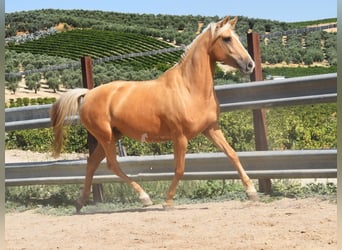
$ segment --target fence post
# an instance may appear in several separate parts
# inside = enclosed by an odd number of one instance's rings
[[[268,150],[267,133],[265,111],[262,109],[253,110],[253,119],[255,139],[256,150],[259,151]],[[260,42],[260,38],[259,34],[253,32],[247,34],[248,51],[255,63],[255,68],[253,72],[250,76],[251,81],[263,81],[261,61]],[[259,179],[259,191],[268,194],[271,192],[271,179]]]
[[[94,88],[93,74],[92,71],[92,61],[91,57],[87,56],[81,58],[82,79],[83,83],[83,87],[86,88],[90,89]],[[94,202],[103,202],[103,188],[102,184],[93,184],[92,186],[93,198]],[[89,156],[94,151],[97,144],[97,142],[95,138],[88,132],[87,140],[89,149]]]

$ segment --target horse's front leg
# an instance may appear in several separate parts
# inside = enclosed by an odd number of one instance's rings
[[[237,170],[242,181],[244,186],[246,187],[246,191],[248,196],[250,200],[257,200],[258,196],[255,188],[254,185],[246,173],[240,161],[238,156],[234,150],[228,143],[225,138],[222,132],[222,131],[217,123],[213,124],[213,125],[203,132],[204,135],[208,138],[221,150],[231,159],[236,169]]]
[[[89,197],[94,173],[99,166],[100,162],[104,159],[105,155],[104,151],[100,144],[97,144],[97,146],[89,157],[87,161],[86,175],[83,189],[81,195],[78,199],[75,204],[77,213],[80,212],[80,211],[83,206],[87,201]]]
[[[166,196],[166,200],[164,204],[163,205],[164,209],[168,209],[173,207],[173,199],[176,192],[177,185],[184,174],[185,164],[185,156],[188,143],[187,137],[183,136],[174,140],[174,156],[175,174],[173,178],[172,182],[167,192]]]

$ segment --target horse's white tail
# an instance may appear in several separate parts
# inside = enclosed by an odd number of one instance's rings
[[[78,113],[80,101],[80,97],[82,97],[90,90],[86,89],[73,89],[62,95],[60,99],[52,105],[50,112],[51,126],[52,124],[54,134],[53,151],[53,157],[58,157],[59,156],[63,146],[64,137],[63,126],[71,122],[67,119],[77,115]]]

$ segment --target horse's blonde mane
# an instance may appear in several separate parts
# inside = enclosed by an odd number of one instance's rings
[[[211,22],[206,28],[202,30],[201,34],[196,37],[187,47],[184,53],[185,54],[192,46],[202,35],[206,33],[207,30],[210,30],[211,35],[214,36],[215,34],[215,32],[217,24],[213,22]]]
[[[201,34],[198,35],[190,44],[186,46],[186,48],[184,52],[181,56],[181,59],[179,63],[183,60],[187,53],[197,41],[203,34],[205,34],[206,31],[210,29],[211,35],[214,35],[216,27],[217,24],[213,22],[209,24],[206,28],[202,30]]]
[[[192,47],[198,40],[204,34],[209,30],[213,41],[219,36],[220,36],[223,31],[230,28],[230,23],[228,22],[222,27],[219,29],[217,29],[217,23],[213,22],[211,22],[207,27],[202,30],[201,34],[200,34],[187,46],[186,47],[184,52],[181,56],[181,58],[180,60],[175,66],[182,63],[184,60],[184,59],[188,53],[188,52]]]

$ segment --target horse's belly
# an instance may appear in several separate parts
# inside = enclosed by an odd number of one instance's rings
[[[172,139],[172,138],[169,131],[167,130],[162,130],[158,129],[154,130],[150,127],[145,129],[141,127],[142,126],[136,127],[131,125],[127,125],[125,126],[115,126],[122,134],[141,142],[159,142],[168,141]]]
[[[158,116],[153,112],[126,112],[125,114],[121,113],[122,114],[116,113],[113,117],[112,122],[112,126],[119,130],[121,133],[131,138],[144,142],[157,142],[171,140],[171,134],[172,132],[164,121]]]

